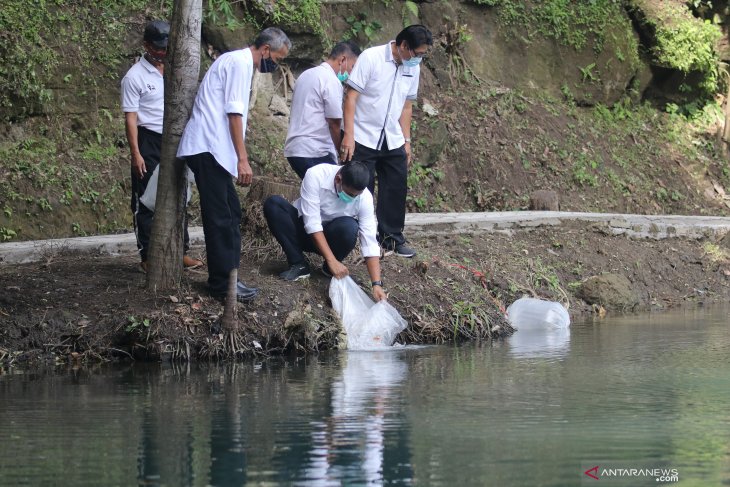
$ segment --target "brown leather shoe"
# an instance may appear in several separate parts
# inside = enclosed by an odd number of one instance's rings
[[[192,258],[187,255],[184,255],[183,260],[184,267],[189,268],[195,268],[199,267],[203,265],[203,262],[199,260]]]

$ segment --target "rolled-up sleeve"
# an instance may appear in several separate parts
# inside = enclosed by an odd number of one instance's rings
[[[377,226],[377,221],[375,216],[373,200],[372,194],[367,189],[360,195],[360,206],[358,214],[359,234],[361,250],[363,257],[380,257],[380,248],[377,242],[376,236]]]
[[[225,69],[224,92],[224,96],[225,104],[224,109],[227,114],[237,114],[244,115],[248,112],[249,94],[252,74],[244,63],[229,62]]]
[[[323,227],[320,210],[320,183],[318,179],[312,171],[308,171],[303,180],[301,186],[300,209],[301,215],[303,219],[305,231],[309,234],[323,231]]]

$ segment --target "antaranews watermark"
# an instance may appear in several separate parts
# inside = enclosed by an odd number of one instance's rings
[[[634,465],[619,464],[616,462],[581,463],[581,484],[598,486],[603,485],[658,485],[662,484],[675,483],[679,481],[679,473],[678,469],[667,466],[660,466],[644,465],[640,466]]]

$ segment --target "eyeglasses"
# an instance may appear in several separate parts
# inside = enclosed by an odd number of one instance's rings
[[[426,58],[429,54],[428,50],[427,49],[420,52],[417,52],[412,49],[409,48],[409,53],[410,53],[412,57]]]

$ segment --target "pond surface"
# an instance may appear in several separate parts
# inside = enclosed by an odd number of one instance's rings
[[[649,315],[619,317],[591,323],[574,323],[569,334],[515,336],[496,344],[409,348],[385,352],[348,352],[224,365],[98,367],[41,374],[13,371],[0,376],[0,485],[146,486],[337,485],[484,485],[507,486],[646,485],[720,486],[730,483],[730,308],[700,309]],[[659,482],[654,475],[669,474]],[[599,476],[599,483],[584,471]]]

